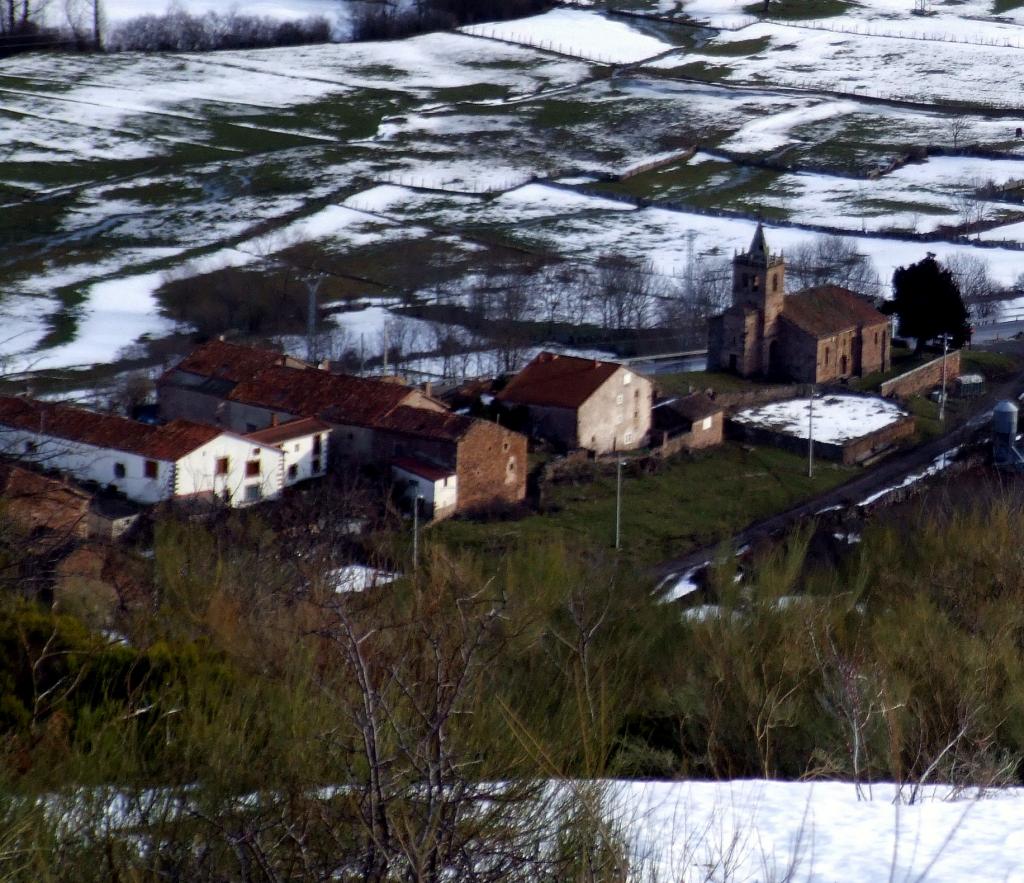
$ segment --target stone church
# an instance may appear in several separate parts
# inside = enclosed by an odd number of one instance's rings
[[[863,296],[834,285],[818,286],[785,296],[785,264],[782,256],[769,253],[763,229],[759,224],[748,252],[734,256],[732,305],[723,313],[709,320],[708,370],[728,370],[746,377],[757,375],[808,383],[830,383],[889,369],[891,356],[890,318],[877,311]]]

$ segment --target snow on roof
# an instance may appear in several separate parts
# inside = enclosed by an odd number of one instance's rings
[[[813,437],[815,441],[839,444],[858,438],[897,422],[909,415],[893,401],[874,397],[850,395],[828,395],[814,399],[813,414]],[[803,398],[776,402],[738,412],[732,419],[736,422],[806,439],[809,431],[809,399]]]

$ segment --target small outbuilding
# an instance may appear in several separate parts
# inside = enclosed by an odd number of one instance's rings
[[[704,393],[695,392],[685,396],[669,398],[657,403],[653,408],[652,443],[660,447],[665,454],[683,450],[694,450],[718,445],[723,441],[724,427],[724,409]]]

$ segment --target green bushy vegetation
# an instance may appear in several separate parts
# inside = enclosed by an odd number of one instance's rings
[[[451,551],[431,540],[417,573],[366,593],[340,595],[331,591],[310,538],[286,540],[251,513],[204,525],[167,521],[157,524],[145,598],[120,616],[128,646],[106,643],[69,617],[13,597],[19,585],[12,575],[0,616],[3,685],[0,826],[6,879],[198,879],[465,879],[469,862],[494,861],[494,880],[623,880],[623,854],[600,820],[600,795],[555,796],[544,781],[612,776],[826,778],[900,782],[909,800],[921,784],[996,785],[1017,781],[1024,744],[1024,558],[1018,542],[1024,499],[1016,488],[976,481],[968,503],[951,485],[868,525],[859,544],[825,556],[807,528],[742,565],[725,549],[698,606],[663,605],[642,572],[608,552],[574,550],[554,535],[510,547],[501,555]],[[381,561],[401,552],[380,547]]]

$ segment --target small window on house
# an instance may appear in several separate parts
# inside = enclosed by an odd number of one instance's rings
[[[631,384],[632,379],[632,375],[627,371],[623,376],[623,385],[627,385]]]
[[[24,449],[26,453],[32,453],[36,452],[37,448],[37,443],[33,441],[26,441],[24,444]]]
[[[703,420],[702,427],[703,430],[711,430],[713,422],[713,417],[708,417]]]
[[[313,454],[318,455],[322,452],[322,436],[318,434],[314,436],[313,447]]]
[[[126,468],[124,463],[119,462],[114,464],[113,473],[115,478],[124,478],[126,475]]]
[[[503,442],[503,451],[507,452],[509,450],[510,444],[509,442],[506,438]]]
[[[508,472],[513,474],[516,470],[516,463],[514,458],[510,458],[508,462]]]
[[[154,460],[146,460],[144,464],[144,476],[148,479],[156,479],[158,476],[158,463]]]
[[[221,457],[216,460],[215,469],[215,474],[219,476],[224,476],[228,474],[230,470],[230,462],[228,457]]]
[[[312,472],[316,474],[321,472],[321,460],[318,458],[314,458],[312,462]]]
[[[874,341],[875,345],[878,345],[879,341],[879,333],[876,331],[874,335]]]
[[[830,348],[826,346],[825,351],[825,358],[824,360],[826,365],[828,364],[830,357]]]
[[[255,447],[252,451],[252,456],[257,458],[260,454],[260,449]]]
[[[772,280],[772,288],[773,292],[778,291],[779,283],[779,279],[778,275],[773,275]]]
[[[636,391],[635,389],[634,396],[635,400],[639,400],[640,396],[640,392],[638,388]]]
[[[622,394],[618,394],[616,398],[616,404],[620,405],[623,404],[624,398]]]
[[[246,464],[245,473],[246,477],[258,477],[260,474],[260,461],[256,459],[247,461]]]
[[[292,480],[296,479],[298,475],[298,468],[297,464],[293,464],[288,467],[288,479]]]
[[[300,446],[297,442],[293,447],[293,451],[297,453],[300,451]]]
[[[251,484],[244,487],[244,500],[247,502],[256,502],[262,498],[262,490],[260,484]]]
[[[615,424],[621,424],[623,421],[623,416],[621,413],[617,413],[615,417]]]
[[[624,435],[624,442],[628,444],[632,442],[633,434],[631,430],[627,430]]]

